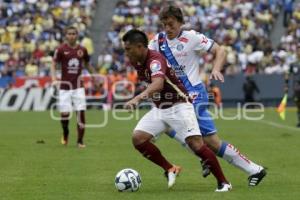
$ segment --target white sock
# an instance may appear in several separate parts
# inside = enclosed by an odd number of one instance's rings
[[[248,174],[251,175],[255,174],[260,172],[263,167],[259,165],[258,165],[247,158],[247,157],[240,153],[238,149],[237,149],[232,145],[225,142],[222,142],[221,147],[217,155],[225,160],[230,164],[242,170]],[[173,138],[183,146],[191,152],[193,152],[185,142],[184,139],[179,136],[175,131],[172,131],[167,134],[172,138]]]
[[[244,171],[250,175],[256,174],[256,173],[260,172],[263,167],[258,165],[250,160],[245,156],[240,153],[238,149],[237,149],[232,145],[225,142],[222,142],[221,148],[218,154],[218,155],[224,159],[229,163],[238,168]],[[225,150],[223,150],[223,156],[222,153],[222,149],[224,149],[225,147]],[[220,154],[221,152],[221,156]]]

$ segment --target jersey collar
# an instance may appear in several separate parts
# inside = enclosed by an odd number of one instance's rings
[[[183,34],[183,30],[181,29],[179,33],[175,38],[170,40],[171,39],[168,39],[166,34],[164,31],[165,37],[166,39],[170,41],[174,41],[176,39],[180,38],[182,35]]]

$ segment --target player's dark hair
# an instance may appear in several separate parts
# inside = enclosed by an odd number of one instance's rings
[[[64,33],[67,34],[68,30],[75,30],[78,35],[78,31],[76,27],[72,26],[69,26],[65,28]]]
[[[184,23],[184,19],[183,14],[180,8],[176,6],[172,5],[171,5],[164,7],[160,12],[159,17],[160,21],[164,20],[170,17],[174,17],[178,22],[183,23]]]
[[[136,29],[133,29],[131,30],[126,33],[125,34],[122,38],[122,41],[125,42],[130,42],[128,43],[133,44],[142,43],[144,47],[147,47],[148,45],[148,39],[145,33],[141,31]]]

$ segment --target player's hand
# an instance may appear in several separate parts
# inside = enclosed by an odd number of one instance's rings
[[[129,101],[125,103],[124,108],[130,111],[134,110],[138,105],[139,104],[139,100],[136,98],[134,98]]]
[[[214,69],[210,75],[210,79],[218,80],[222,82],[224,82],[224,77],[220,71],[215,70]]]

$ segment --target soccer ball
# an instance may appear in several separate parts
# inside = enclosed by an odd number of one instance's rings
[[[118,191],[122,192],[126,191],[133,192],[137,191],[140,188],[141,184],[141,180],[140,176],[138,172],[132,169],[128,168],[124,169],[122,169],[122,170],[118,172],[115,178],[115,187],[116,187]]]

